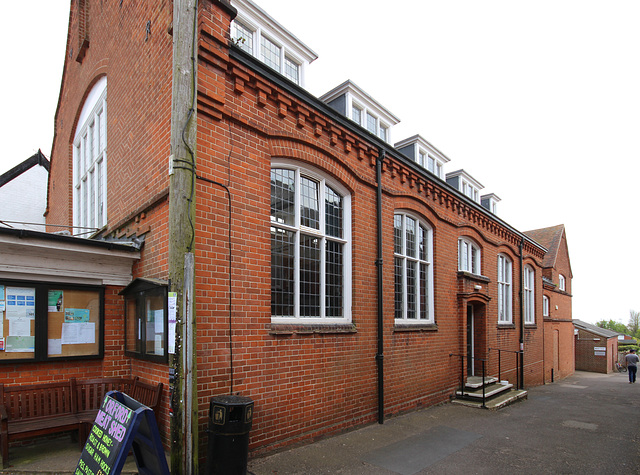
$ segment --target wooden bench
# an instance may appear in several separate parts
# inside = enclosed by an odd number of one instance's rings
[[[78,431],[80,447],[84,446],[88,433],[106,393],[111,390],[122,391],[157,412],[162,392],[163,384],[152,384],[141,381],[137,378],[102,378],[86,380],[78,380],[74,378],[64,381],[48,383],[10,386],[0,385],[0,442],[4,469],[8,464],[8,451],[9,441],[67,431]]]

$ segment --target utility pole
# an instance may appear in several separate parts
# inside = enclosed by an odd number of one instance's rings
[[[176,337],[174,354],[170,355],[171,409],[170,427],[171,431],[171,473],[181,475],[198,475],[198,416],[196,348],[195,281],[195,220],[196,192],[195,188],[197,123],[196,118],[197,53],[197,0],[173,0],[173,78],[171,124],[171,154],[169,162],[170,183],[169,202],[169,266],[170,292],[174,292],[176,297]]]

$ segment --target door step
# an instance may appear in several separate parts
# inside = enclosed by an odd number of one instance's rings
[[[502,391],[489,398],[487,394],[485,405],[486,409],[496,410],[520,400],[526,399],[528,395],[527,391],[508,388],[508,391]],[[455,404],[458,404],[470,407],[475,407],[482,408],[482,400],[481,389],[480,391],[480,398],[458,399],[454,398],[451,402]],[[458,390],[455,394],[461,394]],[[469,394],[465,391],[465,397]]]

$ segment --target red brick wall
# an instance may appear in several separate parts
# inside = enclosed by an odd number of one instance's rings
[[[584,330],[579,328],[576,343],[575,370],[603,373],[608,373],[613,372],[615,363],[617,356],[617,338],[606,338]],[[595,347],[607,347],[606,356],[595,356]]]
[[[377,419],[376,332],[376,145],[333,122],[330,118],[228,57],[225,38],[229,23],[228,14],[205,1],[200,22],[202,33],[199,55],[198,174],[226,184],[231,192],[231,270],[229,266],[229,202],[223,188],[198,180],[196,204],[196,289],[198,389],[201,429],[206,424],[209,397],[232,391],[252,397],[256,405],[250,445],[255,454],[349,428]],[[390,156],[383,165],[383,239],[385,407],[386,415],[448,400],[459,381],[459,360],[449,354],[466,352],[466,305],[475,305],[478,321],[477,345],[486,361],[489,375],[497,372],[497,354],[488,348],[518,350],[520,335],[520,301],[519,236],[460,200],[438,181],[429,181]],[[170,1],[145,2],[145,5],[92,2],[89,28],[91,43],[81,64],[67,60],[52,161],[49,223],[71,220],[70,144],[83,96],[100,73],[108,76],[109,232],[117,236],[145,235],[142,259],[134,268],[134,276],[167,278],[167,163],[169,152],[171,73]],[[353,332],[334,329],[287,328],[270,323],[270,165],[274,157],[294,159],[333,177],[351,192],[352,204]],[[393,285],[393,215],[396,210],[410,210],[433,227],[435,327],[404,332],[394,326]],[[543,383],[541,250],[525,242],[524,261],[536,269],[536,324],[526,327],[523,335],[525,380],[527,386]],[[513,326],[497,326],[497,254],[503,252],[513,259]],[[116,357],[123,338],[114,322],[111,335],[108,371],[122,370],[167,384],[167,366]],[[474,239],[482,248],[482,280],[457,273],[457,241],[462,235]],[[515,382],[515,359],[505,358],[502,377]],[[144,24],[152,19],[152,35],[145,41]],[[168,430],[166,410],[161,423]]]

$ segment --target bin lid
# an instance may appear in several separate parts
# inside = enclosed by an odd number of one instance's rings
[[[219,395],[211,398],[210,402],[215,404],[227,406],[245,406],[253,403],[253,400],[249,397],[237,395]]]

